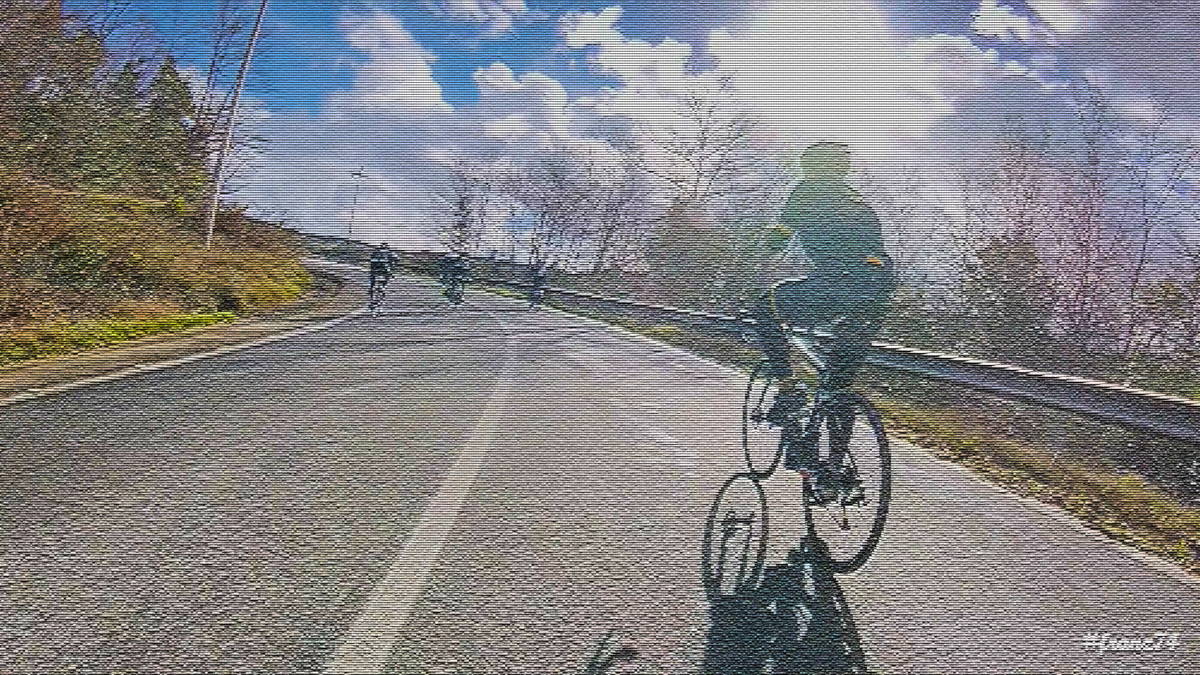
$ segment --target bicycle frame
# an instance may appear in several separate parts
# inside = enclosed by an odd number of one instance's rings
[[[747,389],[744,407],[743,424],[757,424],[762,431],[777,428],[780,435],[773,462],[760,464],[753,460],[745,425],[743,434],[749,478],[767,480],[779,466],[799,474],[802,480],[805,524],[810,537],[820,539],[813,515],[816,506],[830,513],[841,531],[858,530],[851,526],[851,513],[876,500],[867,540],[859,554],[837,565],[842,572],[860,566],[870,554],[881,532],[890,498],[890,456],[879,415],[864,398],[846,387],[856,371],[855,351],[861,339],[853,326],[843,334],[836,325],[833,334],[810,330],[807,337],[794,336],[777,320],[769,294],[755,306],[754,338],[765,357]],[[871,465],[865,475],[852,446],[855,426],[862,420],[873,430],[876,450],[862,458],[879,456],[879,483],[868,488],[863,482],[877,477]],[[794,351],[798,351],[816,372],[816,384],[812,387],[799,383],[790,361]]]

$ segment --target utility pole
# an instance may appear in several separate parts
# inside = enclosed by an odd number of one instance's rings
[[[351,172],[351,176],[354,180],[354,185],[352,202],[352,206],[349,217],[347,239],[353,239],[353,229],[357,200],[361,183],[359,179],[368,177],[360,168],[358,171]]]
[[[211,248],[219,204],[219,200],[224,181],[224,164],[232,146],[233,128],[235,124],[245,80],[257,41],[260,35],[262,24],[269,0],[261,0],[251,36],[247,44],[239,70],[224,131],[222,142],[215,161],[212,192],[206,215],[205,248]]]

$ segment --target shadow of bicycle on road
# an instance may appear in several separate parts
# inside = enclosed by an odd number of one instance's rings
[[[766,673],[778,674],[827,673],[867,673],[866,664],[851,610],[835,577],[827,543],[812,534],[801,539],[797,547],[788,552],[786,562],[758,571],[760,563],[748,563],[749,558],[760,561],[767,532],[755,532],[755,527],[766,525],[767,505],[757,483],[744,519],[727,516],[720,521],[727,536],[714,538],[712,530],[717,521],[710,519],[704,546],[718,542],[722,551],[731,541],[727,531],[736,530],[745,540],[735,547],[742,556],[706,555],[706,583],[709,587],[709,631],[702,672],[711,675]],[[718,504],[730,485],[737,482],[734,477],[718,497]],[[733,574],[712,567],[732,566]]]
[[[763,673],[784,674],[822,673],[867,673],[868,669],[852,614],[828,561],[828,549],[819,539],[807,538],[791,554],[787,563],[767,568],[757,589],[737,598],[723,598],[710,605],[710,625],[702,672],[711,675]]]

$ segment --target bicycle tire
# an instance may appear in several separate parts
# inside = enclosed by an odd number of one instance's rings
[[[874,552],[882,536],[890,507],[892,473],[890,448],[881,416],[872,404],[855,393],[849,401],[855,412],[853,420],[863,419],[870,431],[870,439],[874,444],[873,449],[866,452],[858,451],[858,456],[864,459],[870,456],[878,460],[878,484],[873,491],[874,508],[870,513],[870,524],[865,532],[857,528],[862,534],[861,542],[854,545],[847,551],[830,551],[828,563],[833,572],[841,574],[851,572],[861,568]],[[822,509],[826,507],[810,503],[814,495],[811,479],[806,475],[804,479],[803,495],[806,526],[809,536],[822,539],[817,525],[818,517],[814,515],[814,509]],[[829,435],[828,414],[817,410],[810,423],[823,424],[822,432]],[[848,455],[853,459],[855,452],[848,448]]]
[[[460,282],[451,282],[446,288],[443,294],[451,304],[457,305],[463,303],[464,291],[463,284]]]
[[[731,476],[721,487],[710,508],[704,531],[701,560],[701,575],[707,598],[711,603],[754,597],[762,580],[769,534],[769,516],[765,493],[757,476],[742,473]],[[757,507],[757,511],[749,514],[752,521],[756,516],[760,524],[757,536],[753,536],[753,530],[747,534],[741,549],[741,558],[736,566],[737,574],[728,592],[723,591],[727,581],[724,565],[727,559],[724,544],[728,543],[729,537],[722,537],[722,550],[713,551],[714,538],[723,503],[732,487],[740,481],[749,481],[754,497],[752,507]],[[723,522],[729,524],[729,515]]]
[[[767,375],[768,361],[761,361],[752,372],[744,394],[742,410],[742,448],[746,466],[749,473],[759,478],[769,478],[775,471],[782,460],[784,448],[782,429],[756,423],[752,418],[755,414],[761,414],[763,406],[768,404],[767,395],[775,378]],[[772,433],[777,436],[774,442],[775,449],[768,462],[757,462],[755,455],[764,454],[756,441],[766,440],[755,436],[765,436]],[[762,463],[762,467],[755,466]]]
[[[385,289],[379,286],[375,286],[369,290],[368,305],[368,309],[372,314],[373,316],[377,316],[379,307],[381,306],[386,295]]]

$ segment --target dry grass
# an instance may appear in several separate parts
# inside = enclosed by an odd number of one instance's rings
[[[931,451],[936,455],[963,465],[991,481],[1005,486],[1016,492],[1062,508],[1115,539],[1176,562],[1193,573],[1200,574],[1200,509],[1186,505],[1138,475],[1118,471],[1101,461],[1058,455],[1023,439],[998,435],[987,430],[987,424],[963,408],[916,404],[893,398],[876,398],[876,404],[888,419],[891,431]]]
[[[0,329],[11,330],[66,321],[91,321],[118,318],[145,318],[197,313],[233,312],[244,313],[267,310],[292,301],[308,289],[312,279],[300,263],[301,251],[297,241],[279,229],[254,224],[235,213],[223,213],[214,247],[206,250],[195,211],[185,203],[54,189],[0,169]]]

